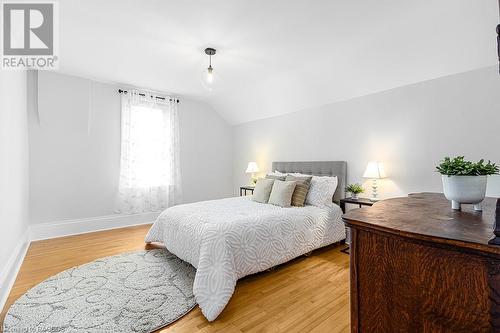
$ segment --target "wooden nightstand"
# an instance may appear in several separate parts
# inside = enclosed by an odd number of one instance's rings
[[[363,206],[371,206],[377,201],[373,201],[367,198],[360,198],[356,199],[350,198],[343,198],[345,199],[340,199],[340,207],[344,213],[346,212],[345,209],[345,205],[348,204],[354,204],[359,205],[360,209]]]
[[[362,198],[354,199],[349,197],[349,198],[340,199],[340,208],[345,215],[346,211],[346,204],[354,204],[359,205],[360,209],[363,206],[371,206],[377,201],[373,201],[367,198]],[[341,252],[348,254],[350,254],[349,250],[350,248],[348,245],[347,247],[341,250]]]
[[[240,196],[247,195],[247,191],[250,191],[252,195],[253,194],[255,187],[256,186],[252,186],[249,185],[245,186],[241,186],[240,189]]]

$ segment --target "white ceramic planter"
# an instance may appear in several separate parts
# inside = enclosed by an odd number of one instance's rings
[[[445,196],[447,199],[452,201],[452,209],[459,210],[461,209],[461,204],[473,204],[475,210],[481,211],[482,209],[481,203],[485,197],[487,182],[487,176],[452,176],[442,175],[443,187]]]

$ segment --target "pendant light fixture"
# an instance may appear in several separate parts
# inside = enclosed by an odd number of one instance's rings
[[[205,55],[206,53],[209,57],[209,65],[207,69],[206,78],[206,83],[209,85],[213,84],[214,80],[214,76],[212,64],[211,62],[212,56],[216,54],[216,49],[212,48],[206,48],[205,51]]]

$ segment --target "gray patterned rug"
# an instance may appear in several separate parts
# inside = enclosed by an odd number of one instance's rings
[[[8,311],[4,323],[4,332],[149,332],[167,325],[185,315],[196,305],[192,289],[195,273],[195,268],[162,249],[134,252],[100,259],[62,272],[37,285],[17,300]]]

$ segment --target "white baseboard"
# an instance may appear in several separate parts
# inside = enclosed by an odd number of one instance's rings
[[[4,307],[13,285],[15,281],[30,244],[28,231],[26,231],[20,239],[17,245],[14,249],[6,264],[3,269],[0,273],[0,310]]]
[[[125,227],[144,224],[153,223],[159,215],[159,211],[153,213],[149,213],[122,215],[120,214],[80,219],[58,221],[46,223],[34,224],[29,227],[29,237],[30,241],[34,241],[73,235]]]

